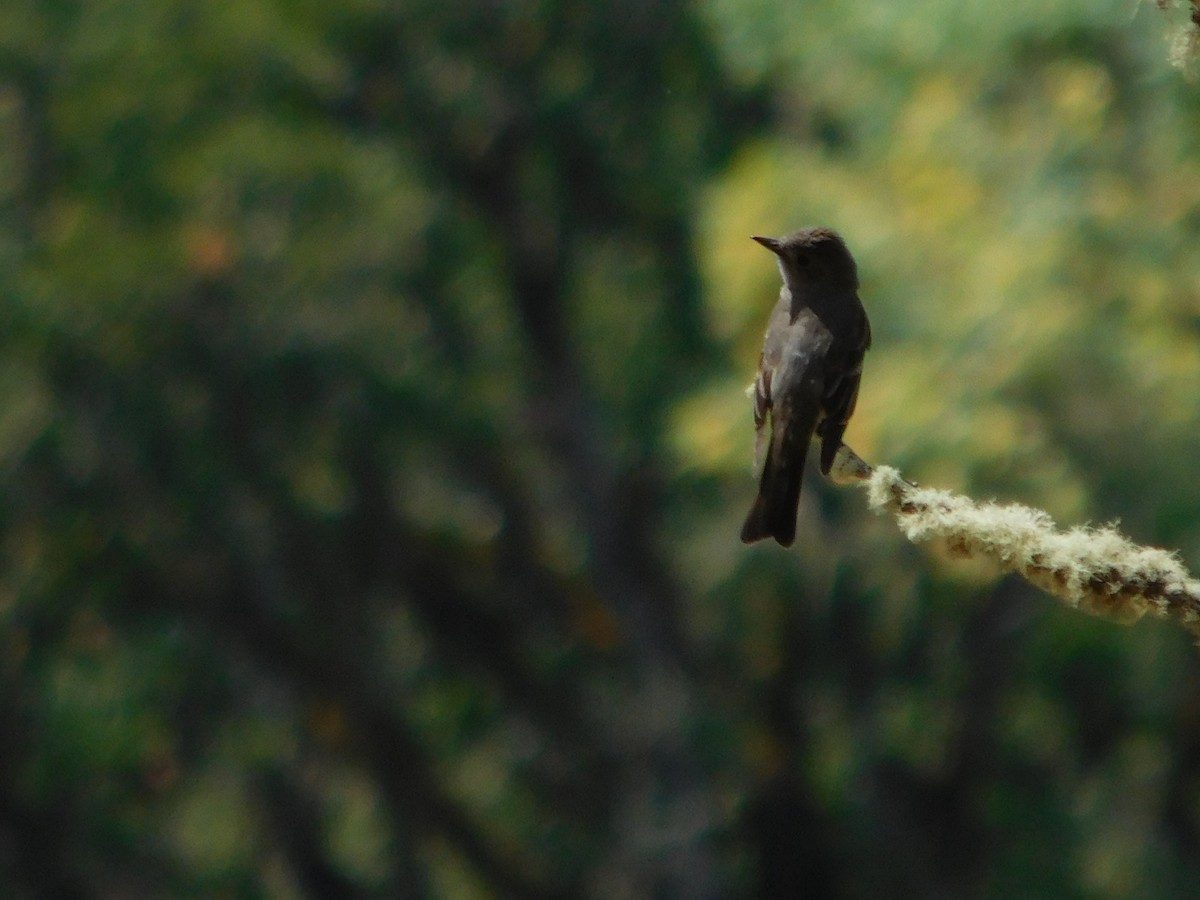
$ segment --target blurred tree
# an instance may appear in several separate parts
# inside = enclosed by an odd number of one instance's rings
[[[690,227],[695,191],[760,115],[752,100],[728,87],[696,18],[672,4],[482,4],[468,12],[435,4],[358,4],[327,10],[301,4],[121,5],[9,10],[5,110],[17,144],[9,149],[10,259],[5,523],[14,728],[7,749],[10,879],[30,892],[120,883],[139,893],[159,883],[312,894],[441,894],[466,862],[471,882],[513,896],[715,896],[723,879],[716,800],[692,732],[703,705],[676,612],[682,591],[659,546],[662,417],[708,357]],[[382,840],[371,854],[334,844],[337,771],[367,782]],[[251,839],[210,842],[204,821]]]
[[[809,479],[796,554],[742,550],[735,533],[750,497],[747,380],[776,275],[746,234],[822,220],[843,228],[862,263],[877,337],[850,441],[931,481],[1025,496],[1062,518],[1121,515],[1135,535],[1200,553],[1192,454],[1197,421],[1196,97],[1164,81],[1161,45],[1081,1],[1007,7],[927,1],[899,9],[726,0],[698,4],[541,2],[147,3],[7,4],[0,12],[0,291],[0,705],[0,878],[6,896],[767,897],[813,895],[1177,896],[1200,875],[1200,667],[1180,634],[1147,626],[1128,632],[1051,610],[1016,584],[918,557],[848,497]]]

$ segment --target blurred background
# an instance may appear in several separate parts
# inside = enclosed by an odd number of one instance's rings
[[[1188,11],[1120,0],[863,4],[785,0],[513,0],[507,3],[112,0],[52,4],[16,0],[0,7],[0,885],[4,897],[776,898],[802,896],[1172,898],[1200,884],[1200,662],[1186,632],[1156,621],[1125,628],[1068,611],[1024,584],[908,544],[852,490],[808,474],[796,547],[741,546],[737,530],[755,491],[749,383],[778,279],[772,258],[747,237],[821,222],[841,229],[858,257],[875,338],[848,443],[926,484],[1035,505],[1069,525],[1118,519],[1134,540],[1172,548],[1200,569],[1200,88],[1168,63]]]

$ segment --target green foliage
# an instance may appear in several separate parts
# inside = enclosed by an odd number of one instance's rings
[[[750,236],[822,221],[842,229],[859,260],[875,337],[848,442],[930,484],[1023,500],[1066,522],[1120,517],[1131,536],[1200,558],[1200,483],[1194,476],[1200,317],[1200,130],[1195,89],[1168,66],[1162,21],[1120,3],[918,3],[890,6],[763,0],[616,3],[134,2],[7,4],[0,18],[0,544],[0,879],[4,895],[537,897],[878,895],[1178,897],[1200,874],[1200,736],[1195,652],[1175,630],[1147,625],[1128,631],[1063,612],[1018,584],[909,547],[851,493],[808,478],[796,551],[741,547],[736,528],[753,491],[748,383],[777,274]]]

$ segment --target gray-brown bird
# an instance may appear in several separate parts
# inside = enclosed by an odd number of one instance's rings
[[[770,536],[785,548],[793,543],[804,465],[813,433],[821,437],[820,469],[827,477],[856,403],[864,355],[870,344],[870,325],[857,293],[859,287],[856,263],[838,232],[825,227],[809,227],[781,238],[759,237],[752,238],[775,253],[784,284],[768,323],[753,391],[755,425],[760,437],[769,413],[771,432],[757,496],[740,535],[747,544]]]

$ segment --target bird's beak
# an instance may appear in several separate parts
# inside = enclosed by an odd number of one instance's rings
[[[777,254],[780,252],[780,243],[778,239],[770,237],[758,236],[752,236],[752,239],[773,252]]]

